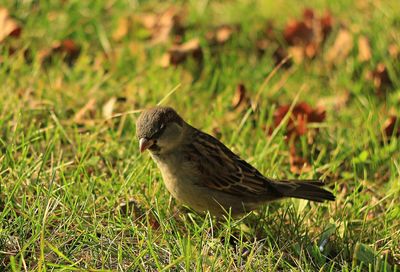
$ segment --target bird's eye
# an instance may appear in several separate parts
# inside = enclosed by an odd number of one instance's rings
[[[153,139],[158,138],[159,138],[165,129],[165,126],[163,125],[161,125],[159,129],[153,134],[151,138]]]

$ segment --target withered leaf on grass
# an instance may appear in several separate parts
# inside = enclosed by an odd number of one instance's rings
[[[118,21],[117,27],[114,32],[113,31],[112,37],[114,41],[119,41],[123,39],[128,34],[131,23],[132,25],[131,18],[127,17],[123,18],[120,18]]]
[[[307,23],[303,21],[292,20],[288,22],[286,26],[283,34],[286,41],[289,45],[301,45],[305,46],[310,43],[312,42],[314,36],[314,32],[311,24],[307,24]]]
[[[390,44],[388,47],[388,51],[390,56],[394,59],[397,60],[399,60],[400,54],[400,49],[398,45],[396,44]]]
[[[393,115],[386,120],[383,126],[384,134],[385,132],[386,137],[391,138],[392,136],[400,138],[400,119]]]
[[[341,63],[346,60],[353,48],[353,36],[351,32],[345,29],[341,29],[338,33],[335,41],[331,48],[328,51],[326,55],[326,59],[329,63],[333,64],[337,64]]]
[[[143,26],[149,30],[151,34],[151,43],[156,44],[166,42],[169,40],[170,36],[174,35],[174,42],[180,42],[184,33],[185,29],[183,25],[184,15],[184,11],[175,7],[171,7],[163,12],[159,13],[148,13],[140,15],[137,18],[138,21],[143,24]]]
[[[20,25],[18,24],[16,20],[11,17],[10,17],[9,13],[7,9],[3,7],[0,7],[0,43],[6,39],[8,37],[19,37],[20,34],[22,29]]]
[[[289,140],[292,136],[297,137],[306,134],[308,130],[308,123],[319,123],[324,121],[326,116],[326,112],[324,108],[320,106],[313,109],[308,103],[302,102],[295,105],[288,121],[287,128],[287,135]],[[281,123],[288,112],[290,108],[290,105],[283,105],[276,110],[274,114],[274,122],[275,128]]]
[[[114,110],[115,105],[117,101],[117,98],[113,96],[103,105],[102,110],[102,116],[107,119],[113,118],[112,117]]]
[[[236,88],[235,93],[232,99],[232,103],[231,104],[233,109],[238,109],[240,110],[249,108],[251,106],[250,99],[247,94],[246,88],[244,84],[242,83],[240,83]]]
[[[52,62],[53,58],[57,55],[60,55],[63,59],[68,65],[72,66],[78,57],[80,53],[81,49],[79,45],[77,45],[74,40],[69,39],[65,39],[67,40],[58,41],[53,44],[51,48],[45,49],[40,52],[39,53],[39,60],[40,58],[42,64],[46,65]]]
[[[161,67],[167,67],[173,65],[175,66],[182,63],[189,57],[193,58],[198,64],[202,63],[203,59],[203,52],[201,48],[200,43],[198,39],[193,39],[185,43],[178,45],[174,45],[170,48],[166,54],[164,54],[161,60]]]
[[[392,87],[392,82],[390,78],[385,64],[383,63],[378,63],[378,64],[375,69],[367,74],[367,79],[372,81],[374,85],[377,94],[380,96],[384,95],[387,90]]]
[[[290,51],[294,51],[295,55],[293,57],[296,62],[301,62],[304,57],[311,58],[315,57],[318,53],[321,46],[332,29],[333,20],[331,15],[328,11],[322,17],[316,17],[314,11],[311,9],[305,9],[303,13],[303,20],[290,20],[285,27],[283,35],[286,41],[291,47]]]
[[[358,60],[361,62],[366,62],[370,60],[372,56],[370,45],[368,38],[364,36],[360,36],[358,39]]]
[[[326,112],[324,107],[320,106],[313,108],[308,104],[304,102],[300,102],[294,106],[288,120],[286,132],[287,138],[285,139],[289,142],[290,154],[289,153],[290,170],[294,173],[299,174],[310,171],[311,167],[306,159],[297,154],[295,142],[298,137],[306,134],[309,130],[308,123],[319,123],[324,121],[326,116]],[[284,105],[279,107],[278,107],[274,114],[274,125],[276,129],[288,113],[290,109],[291,105]],[[314,133],[317,130],[313,130]]]
[[[232,36],[235,31],[237,31],[238,27],[237,26],[225,25],[221,25],[215,29],[206,33],[206,38],[210,45],[221,45],[226,43]]]

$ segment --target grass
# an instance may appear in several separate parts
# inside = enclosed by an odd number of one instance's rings
[[[346,60],[334,67],[327,65],[322,55],[287,69],[281,69],[263,86],[264,81],[274,68],[271,48],[261,58],[256,54],[255,43],[267,19],[274,19],[277,29],[282,29],[288,18],[299,17],[304,7],[295,1],[199,1],[175,2],[178,6],[185,4],[187,11],[185,39],[199,37],[204,52],[203,68],[198,75],[195,62],[165,69],[158,64],[168,45],[149,46],[142,37],[149,34],[134,30],[117,43],[111,38],[119,19],[138,12],[164,9],[173,4],[153,1],[72,1],[7,1],[2,3],[23,26],[22,36],[0,44],[2,60],[0,69],[0,269],[5,271],[46,270],[201,271],[253,270],[260,271],[400,271],[400,140],[395,137],[384,140],[383,124],[389,113],[400,115],[400,65],[386,52],[390,43],[400,45],[398,28],[400,7],[397,1],[330,1],[314,0],[307,4],[318,11],[331,10],[337,23],[322,50],[326,51],[333,43],[341,23],[350,29],[356,38],[362,34],[369,38],[373,55],[368,63],[359,63],[355,47]],[[190,123],[210,133],[218,126],[222,141],[268,176],[275,178],[323,178],[337,197],[336,202],[319,204],[296,200],[287,200],[271,204],[245,217],[220,220],[184,209],[172,199],[164,187],[159,171],[148,155],[140,156],[135,135],[135,113],[108,119],[103,116],[103,107],[113,97],[118,98],[113,113],[130,111],[154,105],[161,101],[176,108]],[[291,103],[301,88],[299,100],[314,105],[321,101],[332,101],[349,92],[349,101],[338,109],[328,104],[325,122],[314,124],[318,131],[313,143],[309,144],[305,135],[299,141],[300,154],[313,164],[310,172],[299,175],[290,172],[288,143],[284,140],[285,126],[275,132],[275,137],[268,136],[262,128],[272,126],[274,112],[278,105]],[[79,56],[70,66],[58,54],[46,65],[40,65],[40,53],[54,42],[67,38],[72,39],[82,47]],[[226,44],[214,50],[208,46],[204,36],[211,27],[223,23],[238,24],[241,30]],[[387,66],[393,85],[384,97],[375,95],[373,84],[364,77],[380,61]],[[253,99],[260,90],[260,103],[257,111],[246,110],[232,114],[231,102],[236,86],[243,81],[249,95]],[[75,116],[91,99],[92,105],[78,122]],[[7,54],[10,45],[19,48],[13,55]]]

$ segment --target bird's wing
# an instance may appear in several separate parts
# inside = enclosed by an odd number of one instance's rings
[[[265,177],[255,168],[235,154],[217,139],[196,129],[194,140],[189,145],[190,156],[189,160],[193,161],[198,171],[203,177],[200,186],[205,186],[209,188],[235,195],[247,195],[249,196],[279,193],[275,190],[270,181]]]

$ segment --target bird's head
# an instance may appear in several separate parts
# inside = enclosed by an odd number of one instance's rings
[[[137,121],[136,126],[136,135],[139,141],[139,148],[141,153],[148,149],[151,152],[155,154],[161,154],[172,150],[181,142],[184,130],[185,121],[177,114],[175,110],[170,107],[155,107],[142,112]]]

